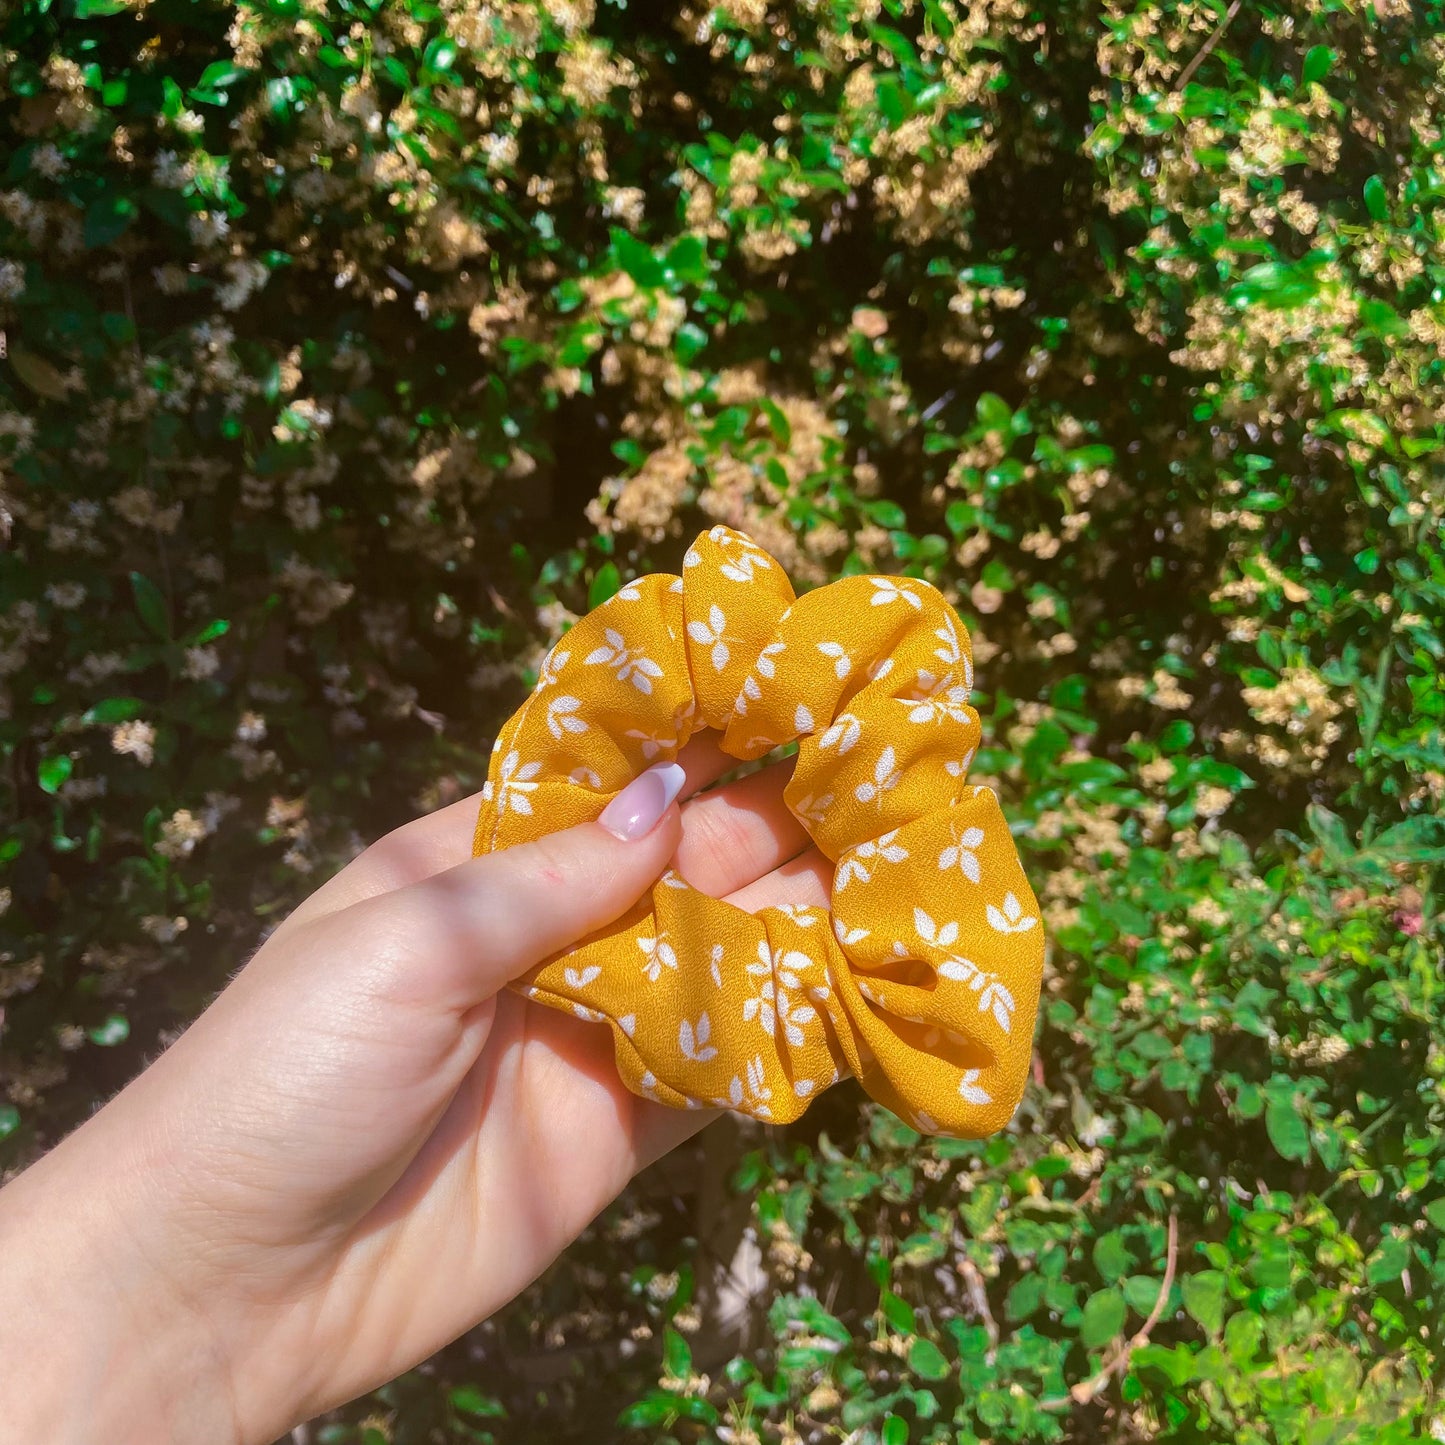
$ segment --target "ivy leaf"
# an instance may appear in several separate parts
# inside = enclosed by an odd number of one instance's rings
[[[1383,222],[1389,219],[1389,202],[1388,193],[1383,179],[1377,174],[1372,176],[1364,182],[1363,195],[1367,211],[1374,220]]]
[[[1273,1092],[1269,1097],[1265,1112],[1266,1130],[1272,1144],[1281,1157],[1294,1160],[1308,1159],[1310,1150],[1307,1126],[1299,1111],[1293,1093]]]
[[[1117,1337],[1122,1330],[1126,1316],[1126,1304],[1122,1293],[1115,1287],[1093,1294],[1084,1307],[1079,1334],[1081,1340],[1088,1348],[1097,1348]]]
[[[82,240],[86,248],[94,250],[111,244],[127,230],[138,213],[138,205],[132,196],[107,189],[86,208],[82,230]]]
[[[932,1381],[940,1381],[949,1377],[953,1371],[949,1362],[937,1345],[925,1338],[916,1338],[909,1349],[908,1362],[910,1369],[921,1378]]]
[[[1325,76],[1329,74],[1335,63],[1336,55],[1333,49],[1326,45],[1320,44],[1312,47],[1306,54],[1302,68],[1302,82],[1307,85],[1323,80]]]
[[[169,610],[162,593],[148,578],[138,572],[131,572],[130,577],[136,608],[143,622],[157,637],[165,639],[170,636]]]
[[[1111,1283],[1127,1273],[1134,1263],[1133,1257],[1120,1231],[1116,1230],[1103,1235],[1096,1241],[1093,1252],[1094,1264],[1100,1275],[1105,1281]]]
[[[53,795],[57,794],[60,788],[71,775],[73,768],[73,760],[66,753],[42,759],[37,768],[38,783],[41,789],[48,794]]]
[[[34,393],[52,400],[64,400],[68,394],[68,387],[60,371],[49,361],[12,341],[9,347],[8,359],[16,375],[23,384]]]
[[[1218,1334],[1223,1324],[1225,1293],[1224,1275],[1218,1271],[1206,1270],[1184,1277],[1181,1286],[1184,1309],[1211,1336]]]
[[[593,577],[588,590],[588,601],[589,609],[598,607],[613,596],[620,588],[622,584],[619,568],[614,561],[608,560],[600,566]]]

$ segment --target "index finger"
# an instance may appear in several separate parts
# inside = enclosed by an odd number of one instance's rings
[[[377,840],[300,904],[274,932],[280,934],[374,896],[410,886],[465,862],[471,855],[473,837],[482,797],[479,792],[403,825]],[[739,763],[718,746],[718,735],[710,730],[693,737],[676,758],[688,776],[681,797],[686,798],[706,787]]]

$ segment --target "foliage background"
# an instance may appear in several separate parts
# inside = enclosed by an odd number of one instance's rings
[[[0,1151],[12,1171],[80,1119],[187,1023],[275,919],[380,831],[480,786],[490,738],[567,622],[637,572],[677,566],[684,540],[712,518],[748,529],[806,584],[864,568],[925,576],[954,597],[974,633],[989,744],[976,767],[1005,800],[1053,933],[1034,1084],[1011,1130],[982,1144],[922,1140],[843,1085],[788,1130],[724,1123],[640,1182],[523,1300],[420,1371],[301,1434],[318,1442],[699,1441],[1407,1440],[1433,1430],[1445,1297],[1445,1061],[1440,922],[1445,335],[1445,19],[1438,1],[817,0],[666,4],[635,0],[31,0],[0,20],[0,522],[0,738],[5,754],[0,935]]]

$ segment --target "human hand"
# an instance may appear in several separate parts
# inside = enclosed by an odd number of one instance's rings
[[[616,1078],[610,1032],[504,991],[507,980],[621,915],[672,862],[693,886],[752,911],[781,902],[828,907],[833,870],[782,802],[792,763],[786,761],[692,799],[629,842],[592,823],[497,854],[468,858],[478,800],[460,802],[387,835],[305,902],[271,937],[187,1033],[100,1112],[0,1193],[0,1415],[26,1439],[263,1445],[296,1423],[400,1374],[487,1316],[534,1279],[638,1171],[707,1122],[709,1113],[673,1111],[630,1094]],[[687,796],[736,766],[705,734],[680,756]]]

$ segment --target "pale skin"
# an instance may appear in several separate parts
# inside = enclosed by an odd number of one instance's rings
[[[385,836],[300,906],[168,1052],[0,1194],[0,1417],[19,1439],[110,1445],[266,1445],[296,1424],[399,1375],[495,1311],[541,1273],[638,1171],[700,1128],[712,1115],[671,1110],[631,1095],[615,1076],[610,1031],[521,999],[506,982],[623,913],[672,862],[691,884],[750,911],[781,903],[828,906],[833,871],[782,802],[790,761],[692,797],[736,765],[705,733],[683,750],[684,802],[631,842],[592,823],[484,858],[470,858],[477,798],[442,809]]]

